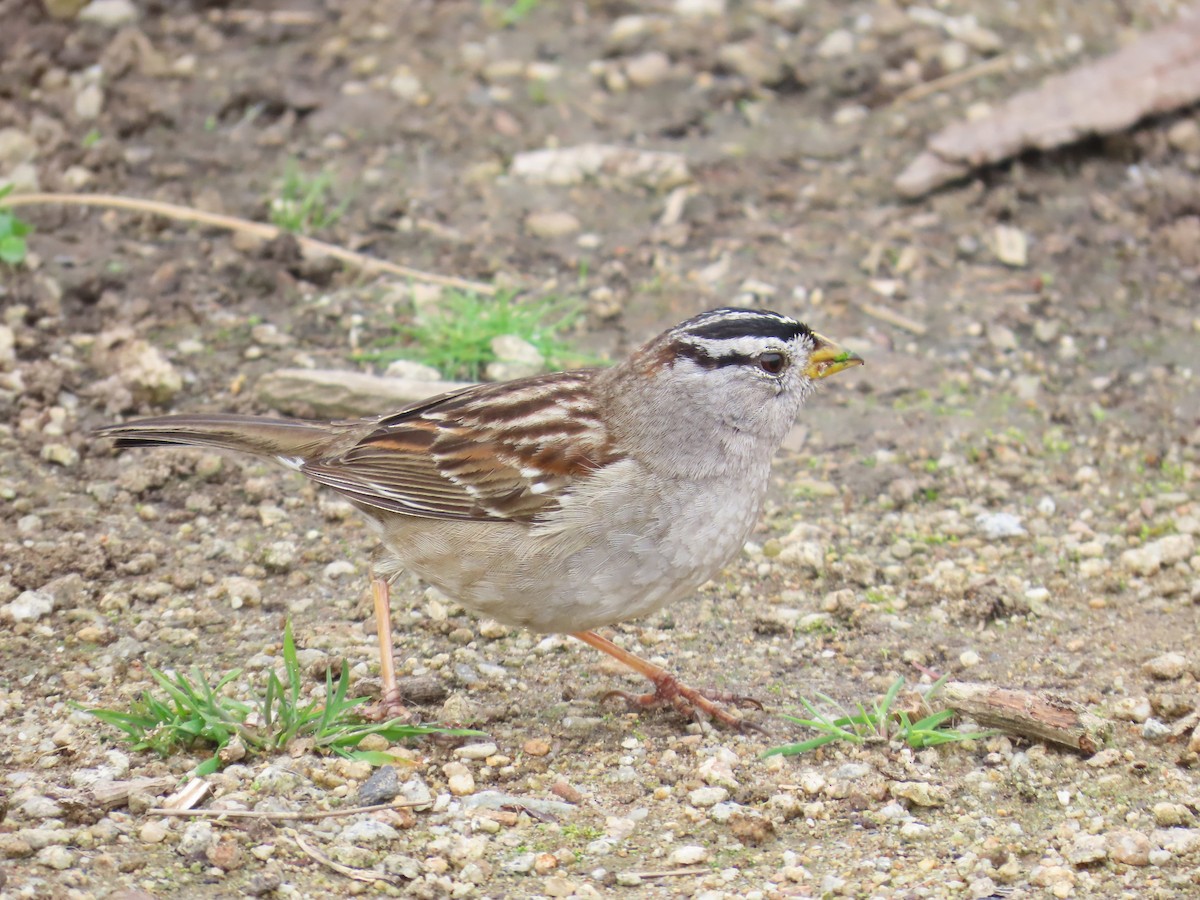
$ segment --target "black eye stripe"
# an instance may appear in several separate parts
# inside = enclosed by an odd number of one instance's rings
[[[690,359],[702,368],[709,370],[740,365],[758,368],[763,368],[760,361],[763,354],[751,354],[734,353],[714,357],[707,354],[704,349],[696,345],[681,341],[674,346],[676,356]],[[788,358],[783,354],[777,351],[767,351],[777,353],[785,366]]]

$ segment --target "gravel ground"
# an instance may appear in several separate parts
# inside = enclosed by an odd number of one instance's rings
[[[73,704],[120,707],[150,685],[146,667],[244,669],[234,693],[278,664],[284,620],[291,616],[312,689],[347,659],[357,693],[378,688],[378,657],[365,582],[372,539],[346,504],[280,470],[196,451],[115,455],[88,430],[129,414],[174,411],[313,411],[325,395],[273,395],[263,377],[281,368],[369,369],[352,358],[437,294],[302,258],[293,241],[262,242],[140,215],[58,207],[21,208],[37,228],[28,265],[0,278],[0,895],[15,897],[201,897],[386,893],[428,897],[1195,897],[1200,889],[1196,631],[1200,597],[1200,408],[1197,389],[1200,127],[1193,113],[1151,122],[1128,134],[1021,161],[916,203],[899,203],[889,183],[934,129],[1170,18],[1173,4],[727,2],[545,3],[505,25],[502,4],[347,2],[280,19],[213,5],[164,10],[105,0],[66,24],[19,0],[0,0],[0,179],[47,190],[124,193],[264,220],[289,157],[306,171],[329,170],[347,208],[319,237],[422,269],[583,299],[588,313],[571,339],[594,356],[613,356],[696,310],[736,300],[793,312],[868,358],[809,404],[783,453],[761,529],[719,580],[654,618],[613,628],[613,639],[686,677],[762,698],[764,735],[715,732],[666,712],[634,714],[597,701],[604,690],[638,683],[585,646],[476,621],[450,600],[405,580],[395,591],[397,653],[425,720],[471,724],[485,737],[387,748],[403,759],[388,770],[308,752],[242,759],[215,775],[204,808],[313,812],[399,796],[427,805],[343,818],[194,821],[146,815],[205,754],[133,753]],[[834,746],[801,758],[761,757],[763,750],[806,734],[779,717],[819,691],[852,706],[929,670],[1068,699],[1113,722],[1111,741],[1090,758],[1006,735],[916,752],[896,745]],[[109,809],[94,793],[115,782],[155,778]],[[957,85],[916,98],[910,89],[957,72]]]

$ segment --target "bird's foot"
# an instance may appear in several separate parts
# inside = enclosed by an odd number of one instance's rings
[[[681,682],[674,676],[667,674],[653,679],[656,688],[653,693],[636,694],[620,690],[609,690],[601,699],[602,703],[614,697],[624,700],[631,709],[656,709],[669,705],[686,717],[701,721],[714,720],[734,730],[766,732],[762,727],[732,713],[719,704],[731,704],[736,707],[763,710],[763,703],[753,698],[722,690],[693,688]]]
[[[359,715],[366,720],[376,722],[384,722],[396,719],[400,719],[402,724],[412,724],[419,721],[419,716],[411,710],[404,706],[398,689],[386,690],[378,702],[367,705],[360,710]]]

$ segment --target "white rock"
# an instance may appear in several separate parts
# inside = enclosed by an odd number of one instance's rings
[[[483,760],[495,755],[498,751],[497,745],[492,742],[485,742],[465,745],[454,750],[453,755],[461,759],[476,760]]]
[[[93,0],[77,14],[77,21],[88,22],[111,28],[117,28],[137,21],[139,14],[136,5],[130,0]]]
[[[246,606],[258,606],[261,601],[261,589],[256,582],[248,578],[240,576],[229,576],[224,579],[220,586],[219,593],[227,598],[232,609],[240,609]]]
[[[402,68],[388,81],[388,90],[397,97],[407,101],[415,101],[421,98],[424,88],[418,77],[406,68]]]
[[[664,192],[692,181],[685,156],[680,154],[601,144],[585,144],[572,147],[543,149],[516,154],[509,169],[512,176],[532,183],[562,186],[571,186],[591,181],[621,189],[644,188]]]
[[[1152,708],[1149,698],[1144,696],[1122,698],[1111,705],[1111,716],[1116,719],[1142,724],[1152,715]]]
[[[681,17],[688,18],[713,17],[724,15],[726,8],[726,0],[675,0],[674,7],[675,14]]]
[[[82,87],[76,95],[74,103],[74,110],[77,117],[82,120],[89,121],[98,118],[102,111],[105,97],[102,87],[95,83],[88,83]]]
[[[36,621],[52,613],[54,609],[54,597],[49,592],[28,590],[21,593],[16,599],[0,608],[0,620],[11,622]]]
[[[398,831],[393,827],[383,822],[369,818],[352,823],[343,829],[337,839],[341,842],[361,846],[389,845],[398,840],[400,836]]]
[[[475,792],[475,782],[472,774],[468,768],[461,762],[446,763],[442,768],[447,778],[447,785],[451,794],[458,796],[465,796]]]
[[[1152,837],[1153,843],[1175,855],[1184,856],[1200,850],[1200,828],[1181,828],[1176,827],[1154,830]]]
[[[40,191],[40,180],[37,168],[33,163],[19,163],[11,168],[3,177],[3,182],[10,187],[17,193],[30,193]]]
[[[1189,808],[1181,803],[1167,802],[1158,802],[1152,808],[1152,813],[1156,824],[1163,827],[1190,825],[1195,821]]]
[[[384,377],[421,381],[436,382],[442,380],[443,376],[436,368],[411,360],[397,360],[390,363],[384,372]]]
[[[976,524],[988,540],[998,540],[1003,538],[1020,536],[1026,534],[1020,518],[1013,514],[1002,512],[998,513],[983,513],[977,516],[975,520]]]
[[[1028,265],[1028,239],[1024,232],[1013,226],[1001,224],[994,228],[992,238],[992,248],[997,259],[1005,265],[1016,268],[1022,268]]]
[[[1149,838],[1140,832],[1124,829],[1118,829],[1105,834],[1104,838],[1109,857],[1115,862],[1135,866],[1145,866],[1149,864],[1149,854],[1151,847]]]
[[[1188,671],[1188,659],[1183,655],[1176,652],[1169,652],[1149,660],[1143,665],[1143,669],[1154,678],[1161,680],[1173,680],[1181,678]]]
[[[30,162],[37,157],[37,145],[33,137],[26,132],[13,127],[0,128],[0,173],[5,173],[17,164]]]
[[[1066,858],[1073,866],[1085,866],[1105,859],[1108,854],[1104,835],[1080,834],[1075,837],[1070,849],[1065,854]]]
[[[729,791],[722,787],[707,787],[695,789],[688,794],[688,802],[693,806],[699,808],[707,808],[723,802],[729,798]]]
[[[733,773],[733,768],[740,762],[736,754],[730,749],[722,747],[712,756],[702,762],[697,770],[697,774],[710,786],[721,786],[734,791],[740,786]]]
[[[817,56],[823,58],[834,58],[846,56],[852,53],[855,48],[855,37],[851,32],[845,29],[837,29],[828,33],[817,46],[816,51]]]
[[[633,86],[643,88],[658,84],[669,76],[671,68],[670,59],[666,54],[660,51],[651,51],[628,59],[624,67],[625,75]]]
[[[357,570],[355,565],[351,562],[347,560],[339,560],[330,563],[324,567],[323,572],[324,577],[330,580],[335,580],[347,576],[356,574]]]
[[[525,229],[531,236],[550,240],[569,236],[578,233],[582,227],[580,220],[570,212],[558,210],[533,211],[525,219]]]
[[[685,845],[674,850],[670,855],[669,860],[670,864],[677,866],[689,866],[704,862],[708,859],[709,853],[705,847],[697,845]]]

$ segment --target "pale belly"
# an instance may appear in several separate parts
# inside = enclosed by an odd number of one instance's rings
[[[399,563],[478,614],[540,632],[568,632],[584,630],[644,616],[689,593],[715,575],[743,546],[757,519],[766,482],[766,471],[757,478],[689,486],[638,479],[655,497],[633,495],[619,472],[611,485],[598,485],[539,527],[505,523],[394,519],[383,526],[383,542]]]

